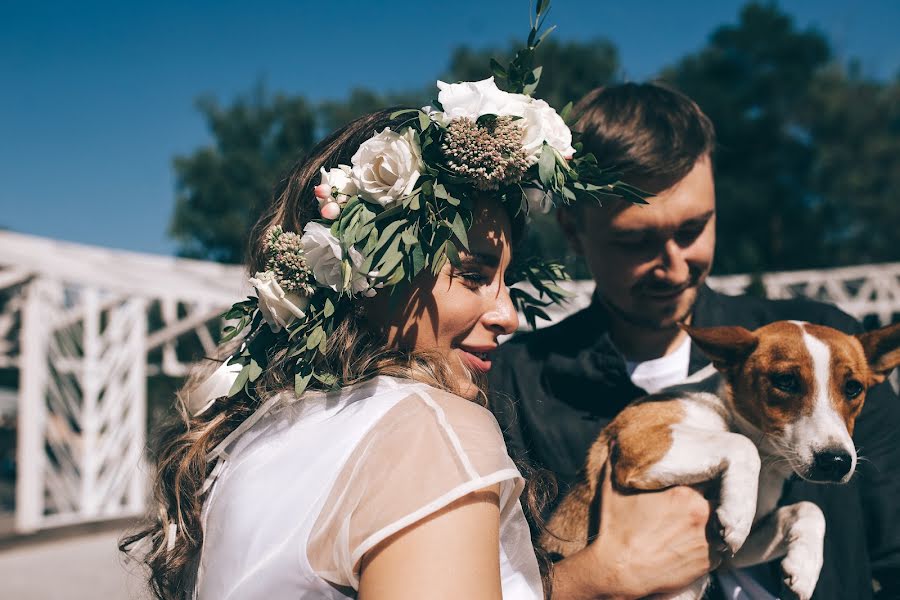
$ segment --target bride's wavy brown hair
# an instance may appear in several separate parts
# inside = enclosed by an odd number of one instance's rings
[[[154,458],[156,466],[154,488],[155,507],[142,529],[120,540],[119,549],[149,568],[149,585],[155,596],[162,600],[184,600],[185,593],[193,588],[202,542],[201,511],[204,497],[203,486],[214,465],[206,460],[209,452],[255,411],[266,398],[293,387],[292,362],[287,357],[287,348],[283,346],[269,349],[268,365],[250,394],[242,392],[230,397],[221,397],[199,415],[191,415],[188,409],[190,392],[219,364],[209,360],[191,376],[177,396],[178,416],[162,429]],[[396,128],[402,123],[390,117],[396,108],[366,115],[346,125],[318,144],[277,186],[272,204],[252,229],[248,254],[249,273],[265,270],[264,244],[267,230],[275,224],[290,232],[302,232],[304,225],[319,216],[313,190],[321,170],[351,163],[351,157],[362,143],[386,127]],[[438,353],[387,348],[383,338],[364,324],[365,315],[361,303],[351,302],[338,307],[337,326],[329,337],[319,370],[339,374],[339,386],[351,385],[379,375],[388,375],[416,380],[453,393],[459,391],[446,358]],[[172,536],[169,531],[174,523],[178,535]],[[223,348],[220,359],[229,355],[228,348]],[[309,387],[314,390],[318,382],[312,380]]]

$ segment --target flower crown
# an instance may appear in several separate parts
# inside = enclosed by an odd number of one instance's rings
[[[306,224],[301,235],[275,227],[266,233],[266,269],[249,280],[258,295],[233,306],[223,317],[239,321],[225,328],[224,342],[251,328],[240,351],[228,361],[228,369],[239,372],[227,395],[233,395],[255,381],[265,368],[267,351],[282,338],[294,363],[295,392],[299,396],[314,379],[326,388],[338,384],[337,374],[316,371],[316,356],[325,353],[327,337],[334,331],[339,304],[412,279],[426,268],[436,274],[447,261],[459,265],[459,252],[468,248],[467,231],[472,224],[474,199],[487,189],[514,211],[527,211],[529,194],[557,203],[614,196],[644,203],[645,193],[620,181],[618,172],[601,169],[592,154],[582,154],[565,120],[572,103],[559,114],[543,100],[530,97],[540,79],[541,67],[534,68],[534,51],[549,31],[538,37],[550,2],[538,2],[527,46],[518,52],[507,68],[492,60],[493,77],[479,82],[437,83],[439,97],[428,107],[398,111],[390,117],[401,123],[394,129],[386,128],[361,144],[349,164],[321,170],[321,180],[313,189],[321,217]],[[532,284],[537,295],[511,288],[511,299],[533,327],[536,318],[548,318],[541,308],[562,301],[566,294],[555,282],[567,278],[560,264],[535,261],[517,264],[508,278],[511,283],[524,280]],[[500,90],[494,78],[502,80],[509,91]]]

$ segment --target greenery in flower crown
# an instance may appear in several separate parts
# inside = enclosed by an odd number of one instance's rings
[[[302,235],[275,228],[267,234],[267,271],[251,279],[258,295],[234,305],[223,317],[238,322],[225,328],[223,342],[248,331],[243,347],[229,362],[244,365],[230,392],[231,396],[256,381],[265,368],[269,348],[285,345],[294,368],[295,391],[299,396],[313,380],[326,389],[340,383],[337,374],[316,370],[342,309],[355,296],[369,296],[405,281],[411,281],[425,269],[436,275],[447,261],[459,266],[459,253],[469,248],[467,232],[472,225],[474,202],[487,189],[513,213],[528,210],[528,192],[562,204],[616,197],[645,204],[646,193],[619,181],[620,173],[600,168],[593,155],[583,153],[565,123],[571,104],[558,114],[543,101],[530,98],[540,79],[541,67],[534,67],[534,51],[552,29],[540,35],[550,2],[538,1],[527,44],[506,67],[492,60],[493,75],[507,90],[501,91],[492,80],[448,85],[438,81],[440,94],[430,107],[399,111],[391,117],[401,122],[396,131],[384,130],[360,146],[352,164],[322,172],[322,182],[315,190],[322,218],[307,224]],[[533,328],[537,318],[547,319],[544,307],[563,301],[567,293],[556,284],[567,277],[560,264],[533,259],[512,264],[507,277],[509,283],[527,282],[536,291],[532,294],[515,287],[510,290],[511,300]],[[396,180],[384,181],[372,164],[392,159]]]

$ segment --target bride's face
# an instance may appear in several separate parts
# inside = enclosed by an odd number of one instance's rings
[[[370,314],[374,324],[384,328],[390,346],[419,350],[438,350],[448,358],[461,392],[471,398],[477,394],[477,388],[471,385],[469,371],[485,374],[491,367],[491,351],[497,347],[499,335],[514,333],[518,325],[518,316],[510,299],[505,279],[505,272],[511,260],[511,225],[505,210],[495,201],[486,200],[476,204],[473,224],[468,233],[469,253],[460,252],[461,267],[453,267],[448,261],[436,277],[429,272],[423,273],[403,294],[379,294]]]

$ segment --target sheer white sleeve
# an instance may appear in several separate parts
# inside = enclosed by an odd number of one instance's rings
[[[499,483],[501,487],[501,521],[515,511],[521,511],[518,501],[524,482],[508,454],[496,420],[488,410],[471,402],[430,388],[427,392],[415,392],[391,408],[364,437],[338,475],[309,538],[307,554],[314,570],[324,579],[337,585],[358,588],[360,559],[368,551],[391,535],[417,522],[469,493]]]

